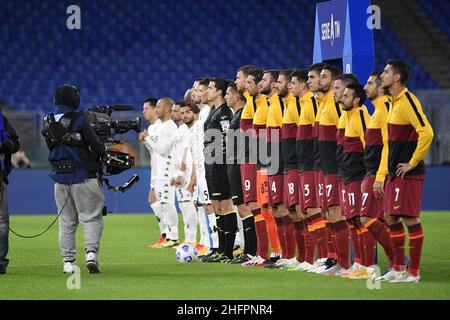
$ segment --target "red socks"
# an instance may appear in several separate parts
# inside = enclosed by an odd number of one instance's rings
[[[281,246],[281,254],[283,258],[286,257],[287,251],[285,237],[285,226],[283,222],[283,217],[274,217],[275,222],[276,224],[276,228],[279,242]]]
[[[359,244],[359,240],[357,230],[353,225],[349,225],[350,233],[353,246],[355,259],[354,260],[355,263],[362,264],[362,260],[360,252]]]
[[[399,221],[399,223],[391,225],[390,226],[391,233],[390,234],[391,242],[394,255],[394,268],[396,271],[400,271],[404,269],[405,257],[405,233],[403,223]]]
[[[296,241],[294,227],[292,221],[288,215],[281,217],[275,218],[277,229],[278,238],[280,242],[282,250],[282,257],[285,259],[290,259],[295,257],[296,251]]]
[[[304,262],[306,258],[306,243],[305,238],[303,234],[303,230],[304,226],[302,221],[296,221],[295,223],[294,221],[295,235],[298,251],[297,260],[300,262]]]
[[[296,241],[295,234],[294,225],[290,217],[288,215],[283,217],[283,223],[285,227],[285,234],[286,250],[286,254],[285,259],[291,259],[295,257],[296,255]]]
[[[337,247],[336,247],[338,263],[342,268],[348,269],[350,268],[349,249],[349,243],[350,233],[347,222],[344,219],[333,224],[334,229],[335,233],[336,243]]]
[[[419,268],[424,237],[422,227],[420,222],[418,224],[408,227],[409,235],[409,246],[410,262],[408,270],[412,275],[417,276],[419,275]]]
[[[363,242],[364,245],[365,263],[364,265],[368,267],[374,265],[375,263],[376,245],[376,241],[375,239],[366,227],[362,226],[361,229],[361,235]]]
[[[394,256],[390,236],[390,231],[386,224],[377,219],[372,219],[366,222],[365,226],[376,240],[384,249],[385,253],[389,260],[389,264],[390,268],[394,268]]]
[[[259,214],[256,210],[252,210],[253,215],[254,213],[255,221],[255,228],[257,239],[257,252],[256,254],[260,256],[267,261],[268,257],[269,242],[264,217],[260,214],[260,210],[259,209]]]
[[[320,213],[318,213],[308,218],[308,227],[309,231],[313,234],[313,237],[318,249],[318,259],[326,258],[328,253],[325,222]]]
[[[328,255],[327,253],[327,258],[336,259],[336,250],[334,246],[334,242],[332,237],[333,231],[332,227],[332,223],[331,223],[327,221],[326,224],[325,233],[326,237],[327,249]]]

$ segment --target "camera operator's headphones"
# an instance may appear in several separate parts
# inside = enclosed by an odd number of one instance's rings
[[[70,107],[74,109],[78,108],[80,104],[80,91],[76,86],[69,84],[64,84],[59,86],[56,90],[54,97],[54,104],[57,105],[65,105]]]

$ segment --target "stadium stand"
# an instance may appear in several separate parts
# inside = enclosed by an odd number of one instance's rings
[[[81,11],[81,31],[69,31],[66,27],[66,9],[70,4],[65,1],[8,1],[3,4],[0,13],[2,28],[0,32],[0,43],[6,44],[0,64],[0,68],[3,72],[0,81],[0,98],[10,107],[18,110],[37,109],[48,111],[53,107],[51,99],[55,86],[62,82],[73,82],[80,87],[86,100],[81,105],[125,102],[140,106],[143,98],[150,94],[155,96],[170,95],[179,99],[194,78],[204,75],[220,75],[233,79],[237,67],[249,63],[270,68],[283,68],[309,65],[312,58],[315,5],[310,0],[250,1],[229,0],[221,2],[204,0],[190,1],[113,1],[78,1]],[[411,63],[415,71],[409,87],[417,89],[432,89],[438,87],[387,27],[375,31],[376,67],[380,70],[387,58],[400,57]],[[421,1],[428,4],[439,1]]]
[[[448,22],[448,18],[450,15],[450,3],[446,1],[436,0],[419,0],[420,5],[424,8],[425,13],[429,15],[440,29],[444,32],[449,39],[450,37],[450,28]]]

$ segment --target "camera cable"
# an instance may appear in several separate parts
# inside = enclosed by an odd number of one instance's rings
[[[70,196],[71,189],[74,181],[75,175],[75,170],[72,175],[72,179],[69,187],[68,194],[60,211],[56,217],[50,225],[43,231],[37,234],[29,236],[30,235],[23,235],[16,232],[10,227],[9,228],[10,231],[15,235],[22,238],[29,239],[36,238],[46,233],[56,222],[63,212]]]

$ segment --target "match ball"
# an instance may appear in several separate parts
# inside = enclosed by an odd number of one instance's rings
[[[183,263],[188,263],[196,261],[198,258],[198,252],[194,245],[190,244],[183,244],[179,245],[176,251],[176,258],[178,262]]]

